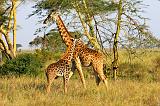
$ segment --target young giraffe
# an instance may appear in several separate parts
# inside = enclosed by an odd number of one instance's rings
[[[103,81],[107,89],[107,79],[103,72],[103,55],[99,52],[93,49],[89,48],[86,46],[85,45],[82,41],[78,41],[77,45],[75,49],[74,56],[74,60],[76,64],[76,69],[77,67],[80,77],[80,78],[85,89],[86,87],[85,81],[84,79],[84,75],[83,75],[81,63],[82,63],[83,66],[88,66],[92,65],[93,69],[94,69],[96,81],[97,85],[99,85],[101,79]],[[60,34],[62,39],[63,39],[63,42],[67,45],[65,46],[69,46],[72,45],[73,41],[70,39],[74,39],[73,38],[68,31],[63,22],[60,16],[59,17],[59,13],[55,11],[52,11],[44,21],[44,25],[45,24],[49,23],[55,20]]]
[[[67,86],[70,78],[73,73],[71,73],[71,61],[73,57],[73,53],[75,49],[76,39],[72,39],[70,40],[74,43],[72,45],[68,46],[66,51],[65,53],[58,62],[50,64],[47,68],[46,70],[47,84],[48,82],[47,87],[47,93],[51,92],[50,91],[51,85],[54,79],[58,77],[59,76],[63,76],[64,86],[64,92],[67,93]]]

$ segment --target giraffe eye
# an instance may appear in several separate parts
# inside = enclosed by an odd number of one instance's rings
[[[74,41],[73,37],[72,39],[71,37],[71,41]]]

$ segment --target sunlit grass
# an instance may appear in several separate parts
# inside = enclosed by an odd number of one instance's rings
[[[109,86],[107,91],[102,81],[99,87],[96,86],[95,80],[92,74],[91,68],[83,68],[84,73],[87,87],[86,91],[82,85],[77,72],[74,74],[69,82],[68,93],[64,95],[63,88],[63,79],[61,78],[56,79],[52,85],[51,92],[50,94],[46,94],[45,87],[46,79],[43,73],[36,78],[26,76],[7,78],[8,77],[0,78],[0,106],[160,106],[160,67],[160,50],[154,51],[148,51],[138,57],[133,58],[130,62],[126,52],[122,51],[119,52],[119,65],[118,80],[114,81],[110,79],[108,82]],[[47,61],[46,66],[51,62]],[[41,69],[44,71],[45,68]],[[53,62],[53,60],[50,61]]]
[[[67,94],[64,94],[63,89],[63,85],[62,78],[55,80],[50,94],[46,94],[44,87],[46,82],[45,78],[37,78],[21,77],[19,78],[1,78],[0,81],[0,106],[7,105],[13,105],[28,106],[32,106],[30,105],[37,106],[41,106],[45,105],[50,106],[100,106],[147,106],[149,105],[156,106],[160,105],[160,83],[148,83],[135,81],[127,80],[121,80],[115,81],[109,80],[109,87],[107,91],[106,90],[102,81],[99,87],[96,86],[95,81],[94,79],[86,79],[87,84],[87,88],[88,89],[84,90],[81,83],[79,79],[71,79],[69,83],[68,92]]]

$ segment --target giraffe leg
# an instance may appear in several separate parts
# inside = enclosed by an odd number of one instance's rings
[[[67,91],[67,88],[69,80],[69,74],[67,74],[63,76],[64,88],[64,92],[66,95]]]
[[[51,93],[50,92],[51,85],[56,76],[57,75],[50,76],[52,75],[48,75],[46,72],[47,79],[47,83],[46,88],[47,93]]]
[[[98,86],[99,86],[101,80],[98,75],[98,74],[94,68],[93,67],[95,78],[97,87]]]
[[[97,86],[99,86],[101,80],[98,75],[99,74],[95,73],[95,77]]]
[[[76,69],[76,65],[75,60],[72,60],[72,64],[71,71],[74,73]]]
[[[108,89],[108,82],[106,76],[103,74],[99,74],[100,79],[104,82],[106,89]]]
[[[76,64],[74,60],[72,60],[72,66],[69,74],[69,78],[71,78],[71,77],[75,71],[76,69]]]
[[[83,72],[82,73],[82,68],[81,63],[79,58],[77,58],[75,59],[76,65],[77,70],[78,68],[78,72],[80,76],[80,78],[85,89],[86,89],[86,85]]]
[[[97,64],[93,64],[93,67],[96,73],[99,74],[96,76],[96,79],[97,81],[96,82],[99,85],[100,82],[99,80],[101,79],[104,82],[106,88],[108,88],[108,82],[107,82],[107,79],[106,76],[104,75],[104,73],[103,73],[103,64],[98,64],[98,65]],[[99,79],[99,78],[101,78]]]

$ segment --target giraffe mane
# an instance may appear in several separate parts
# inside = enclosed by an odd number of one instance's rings
[[[64,24],[64,23],[59,15],[58,16],[59,20],[60,20],[64,27],[68,35],[72,38],[73,38],[69,32]]]

